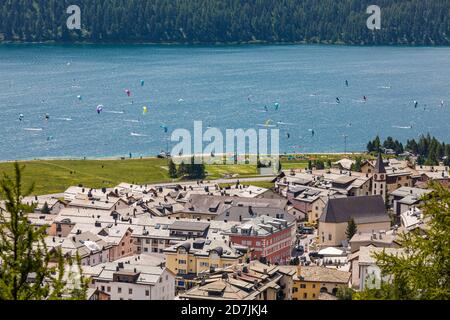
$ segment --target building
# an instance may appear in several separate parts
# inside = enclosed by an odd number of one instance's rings
[[[398,218],[404,212],[410,210],[414,207],[418,207],[422,202],[421,198],[425,195],[431,193],[433,190],[410,187],[402,187],[390,193],[389,197],[390,203],[394,211],[394,213]]]
[[[91,282],[90,286],[109,296],[111,300],[173,300],[175,296],[175,275],[165,267],[162,259],[153,257],[148,255],[136,255],[116,261],[97,266],[96,272],[90,271]]]
[[[381,153],[379,153],[373,170],[372,187],[372,195],[379,195],[382,197],[383,201],[386,201],[387,197],[387,174]]]
[[[225,268],[245,262],[248,257],[248,248],[240,246],[234,246],[232,243],[225,240],[190,239],[183,241],[168,248],[164,249],[167,268],[178,277],[176,279],[178,289],[183,290],[188,289],[195,284],[194,279],[203,273],[220,268]]]
[[[288,201],[284,199],[248,198],[233,197],[227,196],[212,196],[208,195],[192,194],[186,203],[184,209],[180,212],[173,215],[182,218],[206,220],[214,220],[224,212],[232,207],[273,208],[284,210],[287,206]]]
[[[151,225],[137,226],[133,226],[133,231],[132,235],[134,247],[133,252],[136,254],[150,254],[155,255],[157,254],[164,255],[164,249],[170,247],[175,242],[179,240],[178,236],[177,238],[170,235],[170,231],[167,225],[160,225],[158,224],[153,226]]]
[[[52,242],[49,244],[62,242],[55,247],[61,248],[62,253],[70,255],[71,257],[75,257],[78,255],[82,266],[95,266],[110,261],[109,254],[112,246],[98,236],[89,231],[87,232],[81,232],[63,239],[52,237]]]
[[[294,267],[296,271],[292,292],[292,300],[319,300],[321,293],[327,293],[335,295],[340,287],[349,287],[351,276],[351,272],[341,271],[336,269],[319,266],[300,266]]]
[[[47,207],[49,211],[48,214],[57,215],[66,205],[66,203],[56,198],[54,198],[50,196],[32,196],[34,197],[28,196],[30,197],[25,197],[22,199],[22,203],[31,206],[35,206],[35,213],[44,213],[46,212],[42,212],[44,208],[45,204],[47,204]]]
[[[183,239],[187,239],[194,238],[192,239],[201,238],[206,238],[210,227],[210,223],[185,221],[177,220],[168,227],[170,232],[170,236],[179,238]]]
[[[350,246],[350,251],[353,253],[359,251],[360,247],[363,247],[371,245],[375,247],[388,247],[386,248],[395,247],[399,247],[398,240],[398,234],[393,230],[389,231],[363,232],[358,232],[351,238],[349,242]]]
[[[252,249],[251,259],[260,259],[264,262],[274,263],[278,263],[282,264],[288,262],[291,258],[292,245],[295,241],[295,234],[292,229],[296,230],[294,221],[290,223],[286,220],[273,218],[265,216],[250,219],[245,221],[241,224],[233,227],[225,234],[229,236],[232,243],[238,245],[246,246]]]
[[[293,276],[293,272],[282,270],[278,266],[261,264],[258,260],[252,262],[231,267],[216,273],[207,274],[201,279],[200,283],[188,291],[180,295],[180,299],[185,300],[228,300],[232,301],[251,300],[284,300],[289,289],[286,285]]]
[[[386,207],[380,194],[373,196],[351,197],[346,198],[330,199],[322,215],[319,220],[319,228],[318,233],[320,246],[341,246],[343,242],[347,240],[345,232],[349,222],[352,218],[357,226],[357,230],[361,232],[370,232],[383,230],[386,231],[390,229],[391,221],[386,211]]]
[[[375,255],[384,252],[390,255],[396,255],[401,254],[402,250],[401,248],[378,248],[371,245],[364,247],[360,247],[360,250],[350,255],[349,260],[351,263],[352,283],[352,287],[363,291],[366,287],[371,288],[380,288],[381,282],[384,281],[389,281],[389,275],[381,275],[381,270],[377,264]]]

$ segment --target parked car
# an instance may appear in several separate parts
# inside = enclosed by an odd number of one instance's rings
[[[310,258],[323,258],[323,255],[321,255],[317,252],[310,252],[309,255]]]
[[[314,228],[310,227],[303,227],[300,229],[300,233],[303,234],[314,234]]]

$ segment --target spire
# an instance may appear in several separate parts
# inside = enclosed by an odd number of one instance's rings
[[[379,153],[376,161],[375,168],[375,172],[378,173],[386,173],[386,171],[381,153]]]

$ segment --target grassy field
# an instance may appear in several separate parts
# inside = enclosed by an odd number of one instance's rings
[[[150,158],[148,159],[104,160],[41,160],[20,162],[26,166],[24,174],[24,185],[27,186],[33,182],[35,183],[34,194],[46,194],[63,192],[67,187],[81,184],[90,188],[112,187],[122,182],[127,182],[137,184],[147,184],[173,181],[168,176],[167,161],[163,159]],[[220,179],[226,174],[238,174],[239,178],[259,176],[255,165],[207,165],[208,179]],[[301,168],[307,167],[309,157],[313,159],[328,159],[335,161],[343,157],[342,155],[324,155],[323,154],[298,157],[282,157],[282,169]],[[4,173],[11,175],[13,171],[13,164],[9,162],[0,163],[0,175]],[[255,185],[268,188],[270,186],[267,182],[257,183]]]
[[[34,194],[46,194],[63,192],[69,186],[81,184],[90,188],[112,187],[122,182],[127,182],[137,184],[147,184],[173,181],[168,177],[167,161],[163,159],[153,159],[131,160],[51,160],[47,161],[43,160],[21,162],[21,165],[25,165],[24,180],[24,185],[27,186],[34,182],[35,184]],[[257,176],[257,171],[255,166],[247,165],[213,165],[205,167],[209,174],[208,179],[215,179],[222,178],[223,174],[239,174],[239,177],[248,177]],[[10,176],[13,172],[13,163],[0,163],[0,174],[6,173]]]

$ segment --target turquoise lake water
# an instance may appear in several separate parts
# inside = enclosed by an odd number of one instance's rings
[[[347,151],[361,151],[377,133],[384,139],[389,135],[402,141],[427,132],[450,143],[450,48],[410,47],[361,47],[305,45],[253,46],[114,46],[0,45],[0,160],[25,159],[55,157],[96,157],[127,156],[130,152],[135,156],[155,155],[167,147],[166,141],[173,129],[180,128],[192,129],[194,120],[202,120],[205,127],[257,129],[269,119],[286,124],[279,125],[281,152],[345,152],[344,136],[347,136]],[[104,106],[103,113],[97,114],[96,107],[100,104]],[[148,106],[148,113],[143,115],[143,106]],[[170,132],[165,133],[161,126],[166,126]],[[274,103],[279,103],[279,111],[275,110]],[[131,98],[125,92],[128,88],[131,92]],[[19,114],[23,114],[23,120],[19,121]]]

